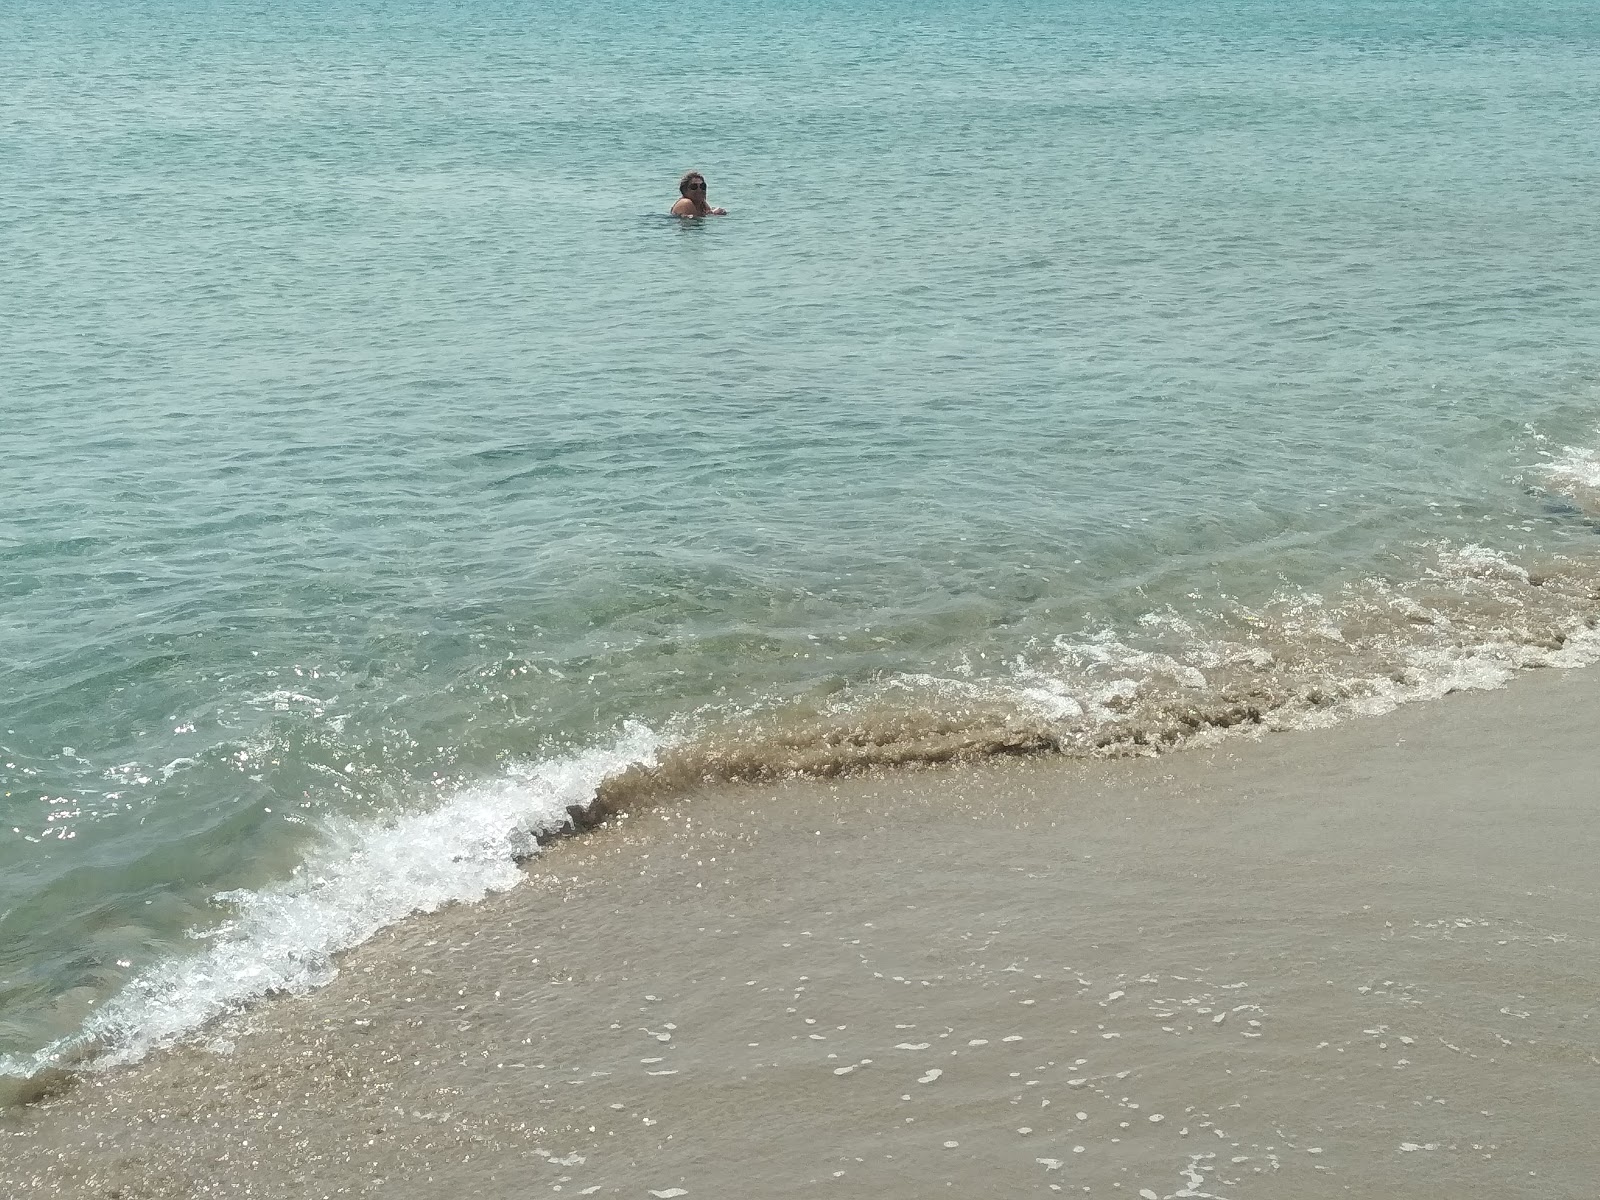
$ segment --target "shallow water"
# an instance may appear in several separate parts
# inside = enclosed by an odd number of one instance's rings
[[[1600,1162],[1589,1119],[1600,1099],[1593,997],[1600,978],[1600,926],[1593,903],[1597,696],[1593,671],[1549,672],[1376,719],[1154,759],[1099,761],[1049,759],[701,790],[550,847],[517,890],[394,926],[343,957],[331,986],[221,1020],[195,1043],[95,1077],[38,1108],[0,1116],[0,1193],[31,1197],[344,1194],[611,1195],[923,1197],[932,1194],[1141,1196],[1141,1200],[1375,1200],[1416,1195],[1588,1200]]]
[[[758,8],[437,6],[283,5],[263,13],[192,3],[15,5],[0,17],[0,128],[10,169],[0,194],[0,649],[0,1066],[25,1073],[42,1047],[85,1031],[136,1051],[248,996],[325,980],[329,954],[411,911],[508,885],[516,857],[627,765],[660,763],[647,786],[1032,749],[1139,750],[1255,723],[1308,724],[1503,679],[1519,665],[1592,658],[1600,579],[1600,240],[1591,201],[1600,166],[1590,135],[1600,18],[1585,4],[1372,6],[1310,11],[1199,3]],[[662,218],[678,173],[695,165],[733,216],[695,225]]]

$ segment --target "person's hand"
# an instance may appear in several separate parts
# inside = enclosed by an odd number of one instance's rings
[[[715,207],[710,210],[711,215],[728,215],[726,209],[719,207]]]

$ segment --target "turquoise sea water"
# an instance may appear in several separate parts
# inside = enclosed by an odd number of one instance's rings
[[[1589,3],[1085,3],[680,5],[44,3],[19,0],[0,14],[0,1071],[19,1076],[86,1038],[133,1054],[234,1003],[328,978],[331,954],[409,912],[514,883],[514,859],[629,763],[656,764],[665,782],[1033,749],[1136,750],[1234,728],[1312,723],[1500,680],[1518,666],[1593,658],[1600,597],[1600,154],[1600,11]],[[687,167],[703,170],[729,218],[683,224],[663,216]]]

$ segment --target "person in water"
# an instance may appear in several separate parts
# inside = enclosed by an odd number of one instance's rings
[[[707,186],[704,176],[697,171],[691,170],[683,175],[679,185],[681,198],[674,203],[670,211],[673,216],[686,218],[727,215],[727,210],[709,205],[706,198]]]

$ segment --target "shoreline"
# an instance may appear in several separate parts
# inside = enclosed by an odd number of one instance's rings
[[[949,1189],[1173,1196],[1588,1195],[1600,1163],[1583,1115],[1600,1105],[1600,1025],[1590,1012],[1600,973],[1591,861],[1599,841],[1600,687],[1579,670],[1526,673],[1498,692],[1469,693],[1335,726],[1147,758],[1101,761],[1039,759],[703,790],[545,847],[515,890],[403,922],[340,958],[340,977],[321,991],[256,1006],[184,1046],[99,1075],[0,1124],[0,1181],[8,1195],[297,1195],[314,1186],[329,1194],[437,1195],[445,1186],[519,1196],[530,1186],[586,1194],[786,1195],[829,1186],[839,1195],[916,1196]]]
[[[834,777],[1034,755],[1105,758],[1184,750],[1269,732],[1320,727],[1469,689],[1498,688],[1525,669],[1587,665],[1600,655],[1592,564],[1557,557],[1540,572],[1474,544],[1432,548],[1438,558],[1405,585],[1371,580],[1335,601],[1282,595],[1266,610],[1236,612],[1234,636],[1151,615],[1145,633],[1054,642],[1041,671],[1021,661],[955,675],[885,675],[826,696],[655,723],[625,719],[590,743],[540,747],[508,760],[509,749],[384,810],[351,813],[289,780],[250,777],[265,790],[235,815],[256,846],[241,851],[230,837],[204,836],[191,849],[232,861],[246,873],[191,881],[183,900],[154,921],[112,893],[126,923],[108,940],[80,913],[81,939],[99,947],[102,961],[31,980],[12,1009],[0,1065],[0,1107],[51,1086],[56,1063],[129,1062],[240,1005],[314,989],[338,972],[332,960],[393,922],[514,886],[535,845],[606,818],[710,787],[765,786],[796,777]],[[357,740],[344,753],[288,765],[342,781],[353,767],[369,786],[384,776]],[[245,768],[230,749],[211,776],[189,775],[188,790],[231,789]],[[298,795],[318,810],[308,839],[298,804],[284,797]],[[36,961],[49,947],[23,942],[22,962]],[[256,870],[265,852],[283,867],[278,874]],[[160,947],[150,956],[126,953],[129,944]],[[208,940],[197,954],[183,948],[197,936]]]

